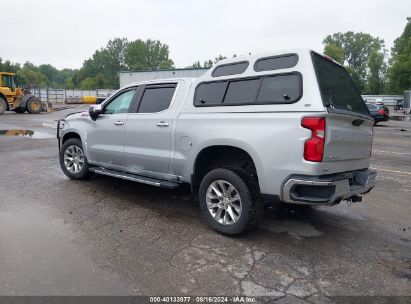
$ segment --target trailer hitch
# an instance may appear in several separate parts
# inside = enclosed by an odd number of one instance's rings
[[[350,205],[356,203],[358,203],[362,201],[362,196],[358,195],[355,195],[346,199],[344,200]]]

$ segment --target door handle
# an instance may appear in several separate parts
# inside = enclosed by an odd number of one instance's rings
[[[115,121],[113,124],[117,126],[121,126],[124,125],[124,122],[120,121]]]
[[[158,127],[167,127],[170,125],[168,123],[164,121],[161,121],[156,124]]]

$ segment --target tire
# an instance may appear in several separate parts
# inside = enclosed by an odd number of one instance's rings
[[[35,97],[29,99],[27,103],[27,109],[29,113],[33,114],[37,114],[41,112],[43,107],[42,104],[41,100]]]
[[[60,165],[65,175],[72,179],[84,179],[88,178],[89,174],[89,167],[88,162],[83,149],[81,140],[77,138],[71,138],[66,141],[63,145],[59,153]],[[76,157],[78,159],[70,162],[70,156],[72,159]],[[72,164],[72,166],[69,165]]]
[[[18,107],[20,108],[16,108],[13,110],[17,113],[22,113],[26,112],[27,109],[22,107]]]
[[[222,234],[231,236],[240,234],[248,231],[255,227],[258,222],[262,217],[264,208],[257,184],[249,174],[237,168],[219,168],[210,171],[204,177],[200,185],[199,192],[199,199],[201,211],[204,218],[213,229]],[[212,188],[216,188],[220,195]],[[229,187],[233,187],[230,194]],[[208,202],[210,205],[210,210],[208,207]]]
[[[7,103],[5,99],[1,97],[0,98],[0,114],[3,114],[7,109]]]

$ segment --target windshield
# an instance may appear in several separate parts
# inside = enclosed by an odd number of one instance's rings
[[[341,110],[360,113],[360,114],[369,115],[369,112],[360,94],[351,79],[347,71],[341,66],[315,53],[312,53],[313,61],[322,97],[324,105],[330,109]]]

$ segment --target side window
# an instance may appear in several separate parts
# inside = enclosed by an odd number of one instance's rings
[[[225,64],[217,66],[212,73],[212,77],[216,77],[223,76],[239,74],[243,73],[247,68],[250,62],[246,61],[241,61],[243,62],[238,62],[229,64]]]
[[[11,76],[7,75],[2,75],[2,85],[5,87],[12,87],[11,78]]]
[[[257,97],[260,88],[261,78],[253,79],[234,81],[230,82],[224,100],[224,104],[237,104],[254,103]]]
[[[295,73],[280,74],[265,76],[261,76],[257,78],[230,79],[224,81],[208,82],[199,84],[196,89],[194,101],[194,106],[199,107],[240,105],[293,103],[299,100],[302,94],[302,77],[300,73],[294,72]]]
[[[160,112],[169,108],[172,99],[175,91],[175,86],[171,86],[169,87],[147,87],[144,92],[139,106],[138,113],[153,113]]]
[[[194,105],[199,106],[207,106],[212,105],[221,104],[227,87],[228,81],[220,81],[222,82],[217,82],[203,83],[198,86],[196,92]]]
[[[297,74],[290,74],[286,75],[280,75],[269,77],[265,77],[263,80],[260,92],[257,101],[259,103],[291,103],[297,101],[300,97],[302,92],[301,77]]]
[[[265,71],[281,69],[289,68],[293,67],[297,64],[298,60],[298,55],[296,54],[291,54],[287,55],[284,55],[271,57],[261,58],[257,60],[254,66],[254,70],[258,72]]]
[[[131,104],[133,97],[135,93],[135,89],[133,89],[121,93],[121,94],[117,96],[106,106],[104,110],[104,114],[112,114],[123,113],[127,113]]]

